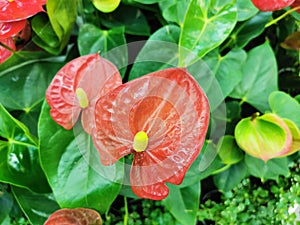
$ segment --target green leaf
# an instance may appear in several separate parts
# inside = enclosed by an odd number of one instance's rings
[[[48,0],[46,6],[48,15],[52,26],[61,44],[61,48],[62,48],[68,44],[71,33],[76,20],[77,14],[76,0],[71,0],[67,1],[63,0]]]
[[[64,57],[58,57],[52,58],[44,53],[38,52],[18,52],[10,58],[10,60],[1,65],[0,74],[0,102],[7,108],[14,110],[22,110],[28,113],[33,110],[37,110],[36,106],[40,104],[44,99],[46,90],[53,77],[63,64]]]
[[[245,51],[241,49],[236,49],[238,50],[233,50],[228,53],[224,56],[222,56],[217,52],[215,51],[206,55],[203,59],[208,65],[215,75],[217,80],[219,83],[223,93],[224,99],[231,93],[234,88],[242,79],[242,75],[241,66],[245,61],[247,57],[247,55]]]
[[[32,224],[44,224],[44,223],[51,214],[60,208],[56,202],[52,194],[41,194],[35,193],[25,189],[16,187],[12,187],[13,192],[16,199],[22,210],[31,223]]]
[[[268,102],[268,98],[269,94],[278,89],[277,84],[277,65],[275,56],[273,51],[268,42],[264,43],[264,44],[254,48],[248,52],[247,61],[243,64],[242,73],[243,71],[242,81],[238,84],[230,95],[230,97],[237,98],[252,105],[262,112],[269,110]]]
[[[199,181],[204,179],[211,175],[214,171],[220,169],[223,165],[217,153],[217,150],[215,145],[211,142],[210,141],[206,141],[199,155],[188,170],[180,187],[185,187],[190,186],[190,185],[195,183],[199,183]]]
[[[106,212],[118,194],[120,190],[124,172],[123,169],[123,162],[119,162],[111,166],[103,166],[100,162],[99,155],[93,144],[90,136],[83,132],[82,128],[76,127],[72,130],[68,131],[64,129],[53,121],[49,113],[50,107],[45,103],[42,110],[39,122],[40,152],[40,156],[43,167],[50,184],[53,190],[55,198],[61,207],[67,207],[71,208],[80,207],[94,208],[102,213]]]
[[[121,1],[122,0],[92,0],[92,1],[94,5],[99,11],[107,13],[114,11],[119,5]]]
[[[78,38],[78,48],[81,55],[85,55],[100,52],[101,55],[106,58],[112,62],[116,65],[118,69],[121,69],[122,75],[123,77],[126,71],[123,69],[127,66],[128,62],[128,55],[125,36],[124,33],[124,27],[120,27],[109,30],[102,30],[92,24],[85,24],[80,27]]]
[[[221,159],[224,164],[234,164],[242,160],[243,158],[243,154],[241,150],[237,145],[233,136],[226,135],[220,139],[218,143],[218,153]]]
[[[45,192],[49,191],[49,187],[47,181],[41,168],[39,162],[39,158],[37,146],[37,141],[30,135],[29,131],[26,126],[11,116],[0,103],[0,160],[0,181],[18,186],[25,187],[37,192]]]
[[[242,161],[238,163],[230,166],[229,168],[224,171],[213,176],[213,179],[215,184],[219,190],[223,192],[227,192],[231,190],[237,186],[248,174],[247,168],[244,161]]]
[[[179,52],[179,65],[184,67],[198,60],[190,54],[192,51],[199,59],[213,49],[219,46],[229,35],[233,29],[237,21],[237,9],[234,1],[228,0],[223,1],[219,0],[215,1],[209,0],[204,1],[192,0],[188,8],[183,25],[179,43],[180,47]]]
[[[152,4],[160,2],[162,0],[134,0],[132,1],[144,4]]]
[[[237,4],[238,12],[238,21],[243,21],[248,19],[256,14],[259,10],[255,7],[251,1],[247,0],[237,0]]]
[[[3,224],[7,217],[11,211],[13,207],[13,199],[11,194],[7,192],[6,187],[7,189],[6,185],[0,183],[0,218],[0,224]]]
[[[33,35],[32,39],[35,44],[44,49],[48,52],[54,55],[58,55],[63,49],[66,46],[62,46],[59,39],[58,38],[50,23],[49,18],[47,14],[39,14],[32,18],[31,25],[35,35]]]
[[[187,225],[196,224],[197,211],[198,211],[200,200],[200,182],[195,183],[195,184],[182,188],[179,186],[172,185],[168,185],[170,192],[168,196],[163,202],[165,206],[172,214],[176,219],[178,221],[183,225]]]
[[[238,48],[242,48],[246,46],[249,42],[259,35],[265,30],[265,26],[269,21],[271,17],[272,13],[270,12],[260,12],[248,20],[238,24],[234,29],[230,37],[233,45]]]
[[[169,25],[161,28],[153,34],[152,34],[139,53],[130,72],[128,80],[131,80],[152,72],[177,65],[178,61],[178,45],[177,45],[179,37],[180,31],[180,27],[173,25]]]
[[[283,118],[286,118],[291,120],[296,123],[299,129],[300,127],[300,103],[295,99],[288,94],[284,92],[279,91],[275,91],[270,94],[269,99],[269,103],[273,113],[274,113]]]
[[[185,15],[190,2],[189,0],[165,0],[163,1],[159,1],[159,6],[162,12],[164,19],[170,22],[174,22],[181,26],[182,28],[183,24]]]
[[[134,35],[149,36],[150,34],[150,29],[148,25],[147,20],[142,11],[137,8],[130,6],[126,5],[122,5],[119,7],[113,12],[109,14],[101,14],[102,20],[101,18],[101,23],[105,26],[109,28],[112,28],[124,26],[125,28],[125,33]]]
[[[269,179],[278,180],[279,176],[281,175],[285,176],[285,177],[289,175],[288,161],[287,157],[283,158],[278,158],[269,160],[266,164],[263,160],[261,160],[246,154],[245,158],[245,162],[248,168],[249,173],[254,176],[260,178],[264,181]]]

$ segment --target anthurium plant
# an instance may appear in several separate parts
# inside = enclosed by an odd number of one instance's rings
[[[199,217],[200,204],[214,193],[227,193],[240,186],[243,180],[256,180],[256,186],[264,186],[290,176],[290,172],[299,167],[300,145],[300,34],[300,2],[296,0],[229,0],[219,1],[205,0],[123,0],[119,1],[99,0],[0,0],[0,224],[52,224],[139,224],[137,218],[145,224],[172,224],[195,225]],[[147,213],[149,202],[156,217]],[[300,204],[297,198],[286,210]],[[241,212],[249,213],[246,206]]]

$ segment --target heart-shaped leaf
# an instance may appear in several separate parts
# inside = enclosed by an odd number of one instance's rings
[[[262,112],[269,110],[268,103],[268,98],[269,94],[278,89],[277,84],[278,74],[277,68],[277,64],[274,53],[270,45],[266,42],[264,44],[254,48],[248,52],[247,60],[243,65],[242,70],[243,74],[242,77],[242,81],[238,84],[230,95],[230,97],[242,99],[242,101],[250,103],[252,105]]]
[[[124,31],[124,27],[120,27],[114,28],[110,30],[102,30],[92,24],[85,24],[80,27],[78,38],[78,48],[81,55],[86,55],[95,53],[100,52],[100,55],[114,63],[114,64],[120,71],[123,78],[126,71],[126,67],[128,63],[128,53]]]
[[[45,103],[42,110],[39,122],[40,152],[40,156],[43,167],[50,184],[53,190],[55,198],[61,207],[91,207],[98,210],[103,213],[107,211],[118,194],[120,190],[123,177],[123,165],[121,162],[111,166],[103,166],[100,162],[99,155],[92,142],[90,137],[80,128],[69,130],[64,129],[53,121],[49,113],[50,107]]]
[[[200,58],[202,57],[210,51],[220,45],[229,35],[233,29],[237,21],[237,10],[235,2],[230,0],[220,1],[221,0],[215,1],[210,0],[206,1],[192,0],[187,10],[183,25],[179,43],[180,47],[179,52],[179,66],[187,66],[198,60],[191,55],[191,52]]]
[[[38,152],[37,141],[30,134],[26,126],[11,116],[4,107],[0,104],[0,177],[0,181],[23,187],[28,188],[36,192],[45,192],[49,191],[48,183],[40,166]]]
[[[183,188],[180,188],[180,186],[169,185],[170,190],[170,194],[163,202],[163,203],[167,209],[168,208],[174,217],[183,225],[189,225],[194,224],[196,223],[196,219],[197,213],[199,207],[201,187],[200,186],[200,182],[198,182],[194,184]]]
[[[242,152],[237,145],[233,136],[226,135],[219,140],[218,145],[218,153],[221,159],[224,164],[233,164],[237,163],[243,159],[243,154]]]
[[[17,201],[22,210],[25,214],[31,223],[32,224],[43,224],[52,213],[59,209],[59,207],[53,196],[53,194],[38,194],[26,189],[13,186],[12,185],[12,190]]]

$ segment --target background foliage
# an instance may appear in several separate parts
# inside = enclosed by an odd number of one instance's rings
[[[290,119],[300,128],[300,105],[299,50],[288,47],[285,41],[287,37],[300,29],[300,15],[293,11],[277,21],[289,8],[274,12],[261,12],[253,6],[250,0],[201,1],[193,0],[123,0],[115,10],[109,13],[100,12],[90,0],[48,0],[45,8],[47,13],[42,12],[29,19],[32,30],[31,39],[27,42],[19,41],[19,50],[0,66],[0,224],[43,224],[49,215],[60,208],[88,207],[101,212],[105,224],[178,224],[189,225],[198,223],[208,224],[214,220],[217,224],[282,224],[292,223],[295,216],[288,214],[288,207],[300,202],[299,197],[299,152],[287,157],[270,160],[266,163],[243,152],[235,142],[234,131],[236,125],[240,120],[257,112],[261,113],[272,112],[281,117]],[[49,114],[49,106],[44,101],[46,88],[57,71],[66,63],[76,57],[97,52],[113,62],[119,69],[125,82],[162,68],[178,66],[186,66],[206,92],[210,101],[212,118],[206,142],[200,155],[188,171],[181,186],[170,185],[170,196],[161,202],[137,199],[128,186],[121,184],[127,171],[117,166],[102,167],[95,149],[91,143],[90,137],[83,133],[75,134],[65,130],[53,122]],[[109,179],[99,176],[99,170],[111,175]],[[77,146],[86,146],[83,151]]]

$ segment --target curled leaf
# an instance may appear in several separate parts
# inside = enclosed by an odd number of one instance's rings
[[[62,209],[55,212],[50,216],[44,224],[45,225],[57,225],[61,224],[66,225],[102,225],[102,221],[101,217],[98,212],[94,210],[85,208],[76,208],[74,209]]]

